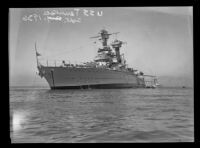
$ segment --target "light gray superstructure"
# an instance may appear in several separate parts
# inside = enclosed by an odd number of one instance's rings
[[[120,47],[124,42],[116,40],[108,47],[107,42],[109,35],[116,34],[116,33],[109,34],[106,30],[102,29],[98,36],[92,38],[100,38],[102,41],[103,48],[99,48],[98,54],[93,62],[89,62],[82,65],[65,64],[64,60],[61,66],[45,66],[40,63],[37,57],[41,55],[36,51],[37,67],[39,71],[39,75],[46,79],[51,89],[65,89],[70,88],[68,89],[79,88],[129,88],[147,87],[145,79],[146,76],[141,72],[140,73],[136,70],[131,69],[133,68],[128,68],[125,60],[123,55],[120,54]],[[151,80],[148,82],[152,82],[150,86],[156,86],[156,79],[154,76],[150,76]]]

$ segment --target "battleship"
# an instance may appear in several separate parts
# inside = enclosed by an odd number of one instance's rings
[[[123,54],[120,53],[120,48],[121,50],[122,45],[126,43],[117,39],[113,39],[115,40],[109,44],[108,43],[109,36],[120,33],[118,32],[112,33],[108,33],[108,30],[102,29],[97,36],[91,37],[89,38],[95,38],[101,42],[102,46],[97,51],[97,55],[93,61],[80,64],[68,64],[63,60],[60,65],[56,65],[51,66],[47,64],[45,65],[41,63],[38,57],[42,55],[38,53],[35,42],[35,46],[37,64],[38,74],[42,79],[44,77],[48,83],[51,89],[89,89],[93,88],[98,89],[98,88],[102,89],[106,88],[156,88],[158,84],[157,81],[157,77],[152,75],[146,75],[142,72],[132,68],[128,67],[128,63],[127,65]]]

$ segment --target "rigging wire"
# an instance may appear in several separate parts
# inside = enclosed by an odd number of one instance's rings
[[[43,55],[42,53],[42,57],[41,55],[40,60],[41,64],[46,65],[47,65],[47,63],[48,61],[48,64],[53,65],[62,64],[62,62],[64,59],[57,58],[59,57],[59,56],[64,54],[66,53],[70,54],[68,53],[76,52],[83,49],[83,48],[90,47],[91,47],[91,44],[86,44],[83,46],[81,46],[77,48],[72,49],[67,51],[61,52],[54,54],[52,52],[52,55]],[[71,61],[67,60],[69,64],[70,63],[83,63],[81,62],[74,61],[74,62],[70,60]],[[95,45],[93,44],[93,48],[96,48],[94,47]]]
[[[78,47],[79,48],[75,48],[67,51],[60,52],[55,54],[49,55],[46,56],[48,57],[54,57],[59,56],[65,53],[69,53],[78,51],[90,45],[88,45],[87,43],[87,45]]]

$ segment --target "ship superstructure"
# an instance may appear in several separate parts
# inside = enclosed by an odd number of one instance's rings
[[[92,38],[97,38],[102,43],[102,47],[98,48],[97,55],[92,62],[87,62],[83,64],[67,64],[63,60],[61,65],[53,65],[55,66],[45,65],[41,64],[38,58],[40,55],[36,49],[37,66],[40,76],[46,79],[51,89],[62,89],[85,88],[134,88],[143,87],[141,88],[150,87],[155,88],[157,84],[157,80],[155,76],[144,75],[144,73],[134,69],[127,66],[126,61],[123,54],[120,53],[120,49],[125,42],[116,39],[108,46],[108,40],[110,35],[118,34],[120,32],[112,33],[108,33],[108,30],[102,29],[97,36],[91,37]]]

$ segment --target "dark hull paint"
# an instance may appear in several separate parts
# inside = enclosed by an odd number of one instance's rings
[[[73,86],[59,86],[51,87],[51,89],[111,89],[126,88],[142,88],[146,87],[142,85],[139,85],[135,86],[137,85],[127,84],[97,84],[95,85],[89,85]]]

